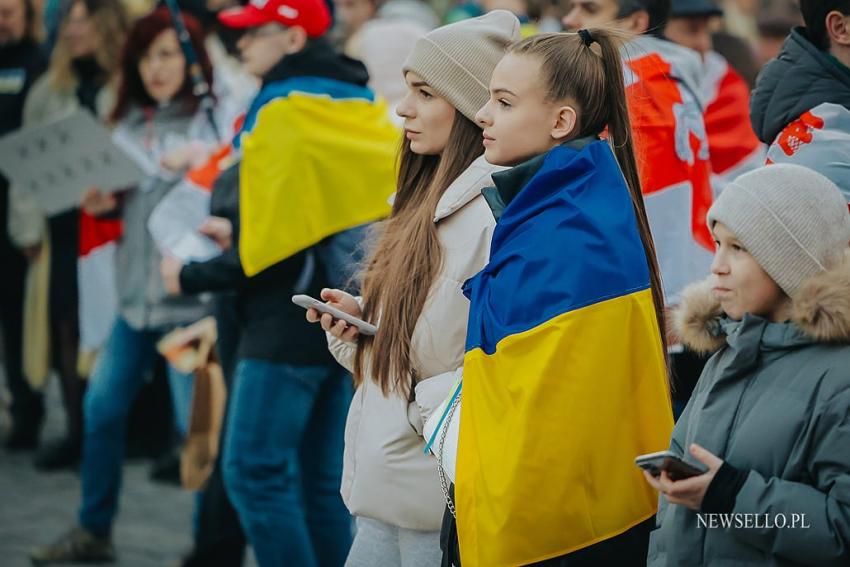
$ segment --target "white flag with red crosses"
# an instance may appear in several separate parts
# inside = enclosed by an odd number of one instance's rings
[[[791,163],[808,167],[826,176],[840,188],[850,204],[850,109],[840,105],[831,103],[824,103],[804,113],[796,120],[788,124],[772,143],[768,151],[766,164]]]

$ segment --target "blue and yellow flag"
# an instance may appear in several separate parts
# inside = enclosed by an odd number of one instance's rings
[[[633,462],[637,455],[667,448],[673,424],[662,346],[649,281],[648,267],[625,181],[607,142],[594,141],[578,149],[562,145],[550,151],[503,213],[494,232],[489,264],[464,286],[471,303],[464,373],[456,487],[458,533],[462,563],[469,566],[523,565],[570,553],[619,535],[655,514],[657,497]]]
[[[249,110],[243,130],[233,143],[242,149],[240,176],[240,256],[245,273],[250,277],[337,232],[388,216],[390,209],[387,200],[394,190],[396,178],[395,158],[400,138],[399,130],[390,121],[387,106],[367,88],[331,79],[315,77],[297,77],[266,85]]]

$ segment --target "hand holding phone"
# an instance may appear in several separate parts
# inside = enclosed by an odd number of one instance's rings
[[[682,480],[703,474],[708,471],[699,468],[684,461],[681,457],[670,451],[662,451],[638,456],[635,460],[635,464],[648,472],[654,477],[659,477],[662,471],[666,471],[670,479],[674,481]]]
[[[377,332],[377,327],[359,318],[360,312],[360,305],[348,294],[339,290],[323,289],[321,295],[326,303],[306,295],[299,295],[293,296],[292,300],[295,304],[308,309],[307,318],[309,322],[321,322],[323,329],[344,340],[353,341],[358,333],[373,335]]]

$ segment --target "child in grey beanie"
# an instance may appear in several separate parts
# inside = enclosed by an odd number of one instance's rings
[[[838,188],[823,175],[800,166],[775,164],[749,172],[724,189],[707,216],[717,247],[710,279],[687,289],[676,313],[677,334],[691,351],[715,354],[708,360],[688,405],[674,427],[669,449],[705,471],[684,480],[672,480],[665,471],[658,479],[646,474],[646,480],[661,493],[657,517],[658,528],[650,535],[648,567],[688,564],[706,566],[731,562],[741,567],[845,564],[850,543],[850,329],[850,218],[847,203]],[[808,518],[805,531],[771,521],[754,530],[743,522],[717,529],[700,529],[700,521],[708,517],[775,518],[796,513]],[[693,549],[702,549],[702,554],[693,562]]]
[[[794,297],[805,279],[829,269],[840,257],[850,241],[850,217],[847,203],[837,186],[821,174],[802,166],[786,164],[777,164],[762,167],[741,176],[725,188],[708,213],[708,224],[713,229],[715,223],[721,223],[733,233],[758,263],[789,297]]]

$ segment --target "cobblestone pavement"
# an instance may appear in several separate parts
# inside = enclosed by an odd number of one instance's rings
[[[0,449],[0,567],[29,567],[28,551],[33,547],[50,541],[60,535],[74,523],[80,499],[80,482],[76,472],[39,473],[32,467],[32,454],[9,454]],[[117,565],[131,567],[159,567],[171,564],[190,549],[193,495],[178,488],[151,482],[148,478],[149,461],[142,460],[125,463],[121,508],[113,536],[118,555]],[[57,382],[54,378],[48,391],[48,420],[42,434],[42,441],[61,436],[63,417]],[[7,424],[4,418],[0,426],[0,439],[6,436]]]

